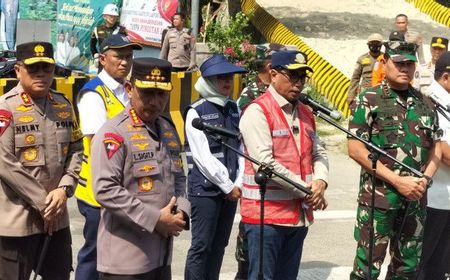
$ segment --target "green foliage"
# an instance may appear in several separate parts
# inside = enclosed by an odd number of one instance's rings
[[[252,69],[254,60],[256,55],[256,47],[250,43],[252,39],[251,34],[246,34],[244,30],[249,24],[249,19],[243,12],[238,12],[235,16],[228,19],[226,24],[219,22],[213,22],[207,25],[206,30],[206,43],[209,48],[210,52],[217,54],[224,54],[230,62],[248,69]]]
[[[53,0],[23,0],[19,3],[27,8],[23,9],[22,7],[20,10],[21,14],[21,18],[25,19],[34,20],[48,20],[52,21],[56,20],[57,14],[57,2]]]

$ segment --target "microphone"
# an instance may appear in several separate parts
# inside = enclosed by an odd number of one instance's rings
[[[240,139],[242,135],[238,132],[232,131],[224,128],[211,125],[204,123],[200,118],[196,118],[192,120],[192,126],[197,129],[203,131],[207,134],[218,134],[225,137],[230,138],[235,138]]]
[[[430,98],[430,99],[433,103],[439,107],[440,107],[448,112],[450,112],[450,106],[449,104],[445,105],[443,104],[446,103],[437,96],[429,90],[426,90],[422,92],[422,94]]]
[[[320,112],[330,117],[335,120],[340,120],[342,116],[341,117],[341,113],[336,110],[333,110],[322,105],[317,102],[307,95],[302,93],[299,98],[300,102],[310,107],[316,112]]]

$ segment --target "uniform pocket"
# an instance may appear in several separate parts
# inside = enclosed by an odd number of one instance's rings
[[[133,174],[135,178],[137,183],[136,192],[138,195],[151,194],[156,194],[161,192],[158,182],[161,182],[161,173],[160,169],[156,160],[148,161],[139,163],[135,163],[132,168]]]
[[[16,151],[16,155],[21,163],[25,166],[45,166],[45,159],[43,141],[43,137],[42,132],[34,132],[32,133],[16,134],[15,137]]]
[[[65,162],[68,153],[71,137],[70,132],[67,130],[63,129],[61,130],[57,130],[56,132],[56,136],[58,152],[58,162],[61,163]]]

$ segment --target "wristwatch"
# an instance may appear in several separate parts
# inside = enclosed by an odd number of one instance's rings
[[[74,187],[70,185],[64,185],[59,187],[62,188],[65,192],[67,198],[71,198],[74,194]]]
[[[433,183],[433,181],[431,177],[426,175],[423,175],[423,178],[425,178],[427,182],[427,187],[431,187]]]

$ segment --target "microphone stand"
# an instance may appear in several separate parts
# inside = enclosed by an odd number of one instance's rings
[[[369,217],[369,223],[368,227],[369,231],[369,247],[368,276],[367,280],[371,280],[372,278],[373,253],[374,241],[374,231],[375,191],[375,187],[377,182],[376,171],[376,167],[378,159],[382,156],[386,157],[392,161],[400,165],[415,175],[422,178],[424,174],[398,160],[390,155],[385,151],[378,147],[372,143],[360,137],[348,130],[344,128],[332,120],[320,111],[313,110],[313,114],[327,122],[353,138],[365,144],[370,153],[368,157],[371,161],[371,179],[372,183],[371,194],[371,209]],[[404,225],[406,221],[407,214],[410,206],[410,201],[407,201],[405,207],[405,213],[403,217],[397,234],[395,239],[395,243],[397,242],[403,229]]]
[[[450,113],[449,109],[433,99],[434,98],[430,98],[430,99],[435,106],[436,111],[438,112],[449,121],[450,121],[450,116],[449,118],[448,113]]]
[[[278,177],[292,185],[297,189],[309,195],[313,194],[311,190],[295,182],[281,174],[275,171],[272,165],[266,163],[262,163],[251,157],[243,153],[239,150],[231,146],[224,141],[223,137],[211,131],[204,131],[214,140],[222,145],[226,147],[255,164],[257,164],[259,167],[254,177],[255,181],[260,187],[260,197],[261,195],[260,204],[260,237],[259,248],[260,252],[259,257],[259,265],[258,280],[264,280],[263,271],[263,254],[264,242],[263,244],[264,236],[264,205],[267,181],[274,175]]]

